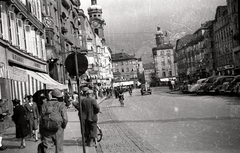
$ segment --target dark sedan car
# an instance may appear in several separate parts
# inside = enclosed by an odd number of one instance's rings
[[[210,76],[212,77],[208,77],[205,82],[206,83],[204,83],[200,86],[199,91],[198,89],[196,93],[198,94],[205,93],[207,93],[209,90],[209,88],[213,83],[219,76]]]
[[[213,93],[220,93],[221,90],[225,82],[231,82],[234,78],[234,76],[219,76],[213,83],[210,87],[209,86],[208,92]]]
[[[149,85],[147,84],[142,84],[141,87],[141,95],[148,94],[152,94],[152,91]]]
[[[238,87],[240,82],[240,75],[236,75],[238,76],[235,76],[233,80],[230,82],[229,83],[224,91],[224,93],[229,94],[236,94],[237,92]]]

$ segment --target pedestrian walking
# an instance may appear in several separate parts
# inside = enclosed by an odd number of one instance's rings
[[[92,90],[88,90],[86,93],[86,98],[82,99],[82,103],[81,101],[82,107],[82,123],[84,128],[84,132],[85,142],[88,146],[95,146],[95,139],[97,136],[97,123],[98,119],[97,114],[99,113],[100,109],[99,105],[98,105],[94,95],[94,93]],[[74,103],[74,105],[79,111],[79,105],[78,103]]]
[[[34,137],[36,143],[38,140],[38,130],[39,116],[40,118],[38,108],[36,103],[34,102],[33,101],[33,97],[32,95],[28,95],[27,97],[28,99],[28,103],[24,105],[25,108],[27,112],[27,115],[29,127],[31,132],[30,133],[30,139]]]
[[[27,124],[27,113],[25,107],[22,105],[20,105],[20,100],[16,99],[15,99],[11,102],[13,102],[13,106],[14,106],[12,119],[15,124],[16,132],[16,138],[22,139],[21,140],[21,144],[19,148],[20,149],[24,149],[26,146],[25,138],[30,134],[30,131],[29,124]]]
[[[97,124],[98,118],[97,114],[99,113],[100,109],[99,105],[98,105],[96,100],[93,97],[93,92],[92,90],[88,90],[87,95],[87,97],[82,100],[82,110],[83,120],[85,120],[85,136],[87,145],[90,146],[90,147],[95,145],[95,139],[97,136]]]
[[[55,153],[63,153],[64,128],[65,129],[66,127],[68,122],[67,109],[64,102],[63,101],[63,97],[62,92],[58,89],[53,89],[51,93],[51,95],[52,99],[42,105],[42,114],[40,122],[40,133],[42,137],[41,138],[42,141],[40,146],[44,147],[43,148],[44,153],[53,153],[55,149]]]
[[[8,100],[6,99],[0,99],[0,151],[5,150],[8,148],[2,144],[3,135],[5,131],[5,120],[7,115],[9,115],[9,113]]]
[[[175,88],[175,82],[173,78],[171,81],[172,90],[176,89]]]
[[[171,80],[169,79],[168,83],[169,89],[170,90],[172,90]]]

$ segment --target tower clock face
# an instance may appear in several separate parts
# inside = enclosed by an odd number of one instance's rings
[[[98,22],[94,21],[93,22],[93,26],[96,27],[98,26]]]

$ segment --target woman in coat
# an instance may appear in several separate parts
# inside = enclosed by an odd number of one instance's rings
[[[30,138],[32,138],[34,134],[35,138],[35,141],[38,141],[38,132],[37,130],[38,128],[39,114],[37,105],[34,101],[33,103],[33,99],[32,95],[30,95],[26,97],[28,97],[28,102],[29,103],[25,104],[25,108],[27,112],[28,121],[29,121],[30,132],[31,132],[30,134]]]
[[[26,147],[26,143],[25,140],[26,136],[28,136],[30,132],[29,129],[27,122],[26,112],[25,108],[21,105],[20,104],[20,100],[16,99],[15,99],[12,101],[14,106],[12,119],[14,122],[16,126],[16,138],[20,138],[21,140],[21,144],[20,149],[24,149]]]

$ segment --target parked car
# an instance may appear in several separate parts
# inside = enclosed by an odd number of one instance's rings
[[[236,75],[238,76],[235,76],[233,80],[227,84],[227,85],[224,91],[225,94],[232,94],[236,93],[236,92],[238,85],[237,85],[240,81],[240,75]]]
[[[233,94],[240,95],[240,82],[237,82],[235,86],[233,88]]]
[[[197,84],[195,84],[190,87],[189,92],[193,92],[192,93],[197,91],[200,87],[206,80],[206,78],[201,78],[203,79],[199,79],[196,83]]]
[[[190,81],[188,80],[184,80],[186,81],[183,81],[182,85],[180,86],[180,90],[184,93],[189,93],[191,88],[193,85],[194,84]]]
[[[207,93],[209,90],[209,88],[212,84],[219,76],[210,76],[212,77],[208,77],[205,81],[196,92],[198,94]]]
[[[224,83],[225,82],[231,82],[234,78],[234,76],[219,76],[213,83],[213,84],[209,87],[208,92],[213,93],[220,93],[221,90]]]
[[[148,94],[152,94],[152,91],[149,84],[142,84],[141,87],[141,95]]]

